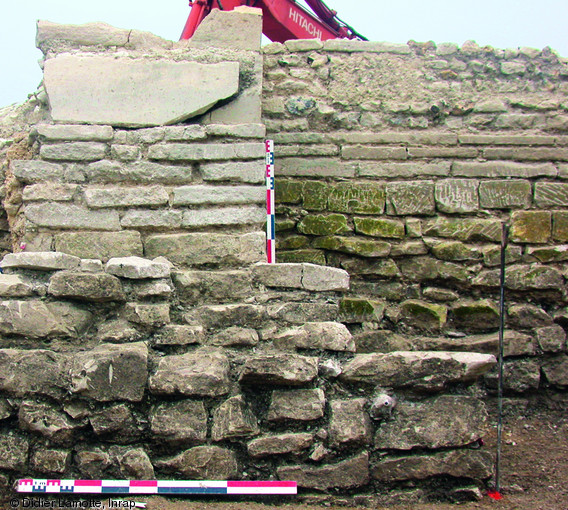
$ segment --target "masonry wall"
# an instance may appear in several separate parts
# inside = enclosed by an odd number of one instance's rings
[[[506,389],[511,396],[522,396],[543,388],[565,388],[568,382],[565,331],[568,190],[568,69],[566,60],[547,48],[541,51],[528,48],[499,50],[469,42],[463,45],[422,43],[404,45],[342,41],[293,41],[265,46],[263,113],[269,136],[276,141],[278,262],[305,261],[345,268],[352,277],[351,291],[340,303],[341,317],[355,335],[359,353],[424,348],[497,352],[499,257],[503,223],[509,226],[506,277]],[[494,388],[494,375],[487,376],[487,385]]]

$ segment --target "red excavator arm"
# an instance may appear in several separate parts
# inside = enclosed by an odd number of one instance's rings
[[[313,14],[292,0],[190,0],[191,11],[180,39],[187,39],[191,38],[196,28],[212,9],[231,10],[238,6],[244,5],[261,8],[263,12],[263,34],[273,41],[282,42],[292,39],[319,39],[323,41],[329,39],[342,38],[368,40],[336,17],[336,12],[328,8],[322,0],[305,0],[316,15]]]

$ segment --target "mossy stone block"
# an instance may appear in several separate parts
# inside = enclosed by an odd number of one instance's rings
[[[555,211],[553,214],[553,239],[557,241],[564,242],[568,241],[568,211]]]
[[[292,230],[296,226],[296,222],[293,220],[289,218],[284,218],[282,219],[276,219],[275,224],[275,230],[276,232],[280,232]]]
[[[284,251],[278,251],[276,257],[278,262],[285,263],[311,263],[319,265],[326,265],[326,260],[324,252],[319,250],[303,249],[304,250]]]
[[[328,198],[328,210],[336,212],[356,213],[363,214],[383,214],[385,206],[385,186],[381,184],[367,183],[359,183],[355,184],[349,183],[338,183],[331,187]]]
[[[342,322],[351,323],[374,322],[380,322],[383,318],[385,306],[383,302],[362,298],[343,298],[339,304],[339,320]]]
[[[551,212],[545,211],[515,211],[512,216],[512,222],[511,237],[514,242],[527,243],[543,244],[548,242],[552,233],[552,216]]]
[[[495,303],[487,299],[476,301],[464,301],[454,304],[451,311],[453,322],[457,327],[475,331],[493,329],[499,327],[499,308]]]
[[[406,300],[401,305],[401,317],[404,322],[409,325],[422,330],[431,331],[436,331],[441,329],[447,322],[447,307],[443,305],[435,304],[419,300]]]
[[[466,242],[500,242],[502,235],[502,224],[500,220],[494,219],[464,218],[435,218],[437,219],[427,221],[423,226],[423,235],[429,236],[455,239]]]
[[[279,180],[275,186],[275,202],[278,203],[300,204],[302,201],[302,191],[303,187],[302,182],[289,179],[284,180]]]
[[[277,239],[277,248],[281,250],[293,250],[305,248],[309,247],[309,240],[307,237],[298,235],[292,235],[285,238]]]
[[[298,231],[304,234],[322,236],[326,236],[334,234],[343,233],[349,231],[349,229],[346,216],[338,214],[332,214],[328,215],[309,215],[303,218],[298,225]]]
[[[351,274],[354,275],[372,275],[385,278],[392,278],[401,276],[397,265],[392,259],[378,260],[356,258],[358,259],[343,260],[340,265]]]
[[[478,250],[457,241],[451,241],[447,242],[443,242],[432,247],[431,251],[434,256],[439,259],[449,261],[468,261],[480,259],[481,255]]]
[[[355,230],[357,233],[369,236],[384,238],[391,238],[400,239],[405,237],[405,227],[403,222],[395,220],[376,218],[368,218],[356,217],[354,220]]]
[[[329,191],[329,185],[323,182],[317,181],[304,181],[303,184],[302,194],[303,200],[303,207],[308,210],[319,211],[326,211]]]
[[[316,239],[313,244],[314,247],[328,250],[357,255],[364,257],[384,257],[388,256],[391,250],[391,245],[383,241],[374,241],[351,237],[329,236]]]

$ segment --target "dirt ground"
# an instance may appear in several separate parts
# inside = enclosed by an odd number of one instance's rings
[[[531,406],[528,410],[514,410],[515,417],[505,416],[503,430],[501,481],[503,499],[497,502],[485,495],[482,500],[459,504],[441,503],[415,504],[373,508],[377,510],[568,510],[568,405],[568,395],[554,401],[549,401],[544,405]],[[258,499],[242,500],[213,499],[147,497],[123,498],[138,502],[147,502],[147,510],[316,510],[320,509],[337,510],[355,510],[355,507],[335,506],[331,503],[310,506],[302,503],[294,495],[265,505]],[[496,437],[496,427],[485,438],[485,447],[495,451]]]

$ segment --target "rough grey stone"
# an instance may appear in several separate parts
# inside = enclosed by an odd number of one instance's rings
[[[259,233],[241,234],[197,233],[150,236],[145,242],[146,256],[150,258],[158,256],[164,256],[174,264],[188,267],[197,266],[247,266],[264,259],[265,255],[265,234]]]
[[[48,404],[30,401],[25,401],[20,406],[18,415],[19,425],[21,429],[39,434],[58,444],[67,445],[72,445],[78,430],[86,425],[72,420],[65,414]]]
[[[548,382],[556,387],[564,389],[568,386],[568,356],[564,354],[547,361],[543,366],[542,370]]]
[[[217,480],[231,480],[238,476],[238,468],[235,454],[230,450],[214,446],[198,446],[185,451],[173,458],[168,460],[155,462],[155,466],[169,472],[175,473],[180,475],[186,479]]]
[[[143,335],[127,321],[123,319],[118,319],[105,322],[99,325],[97,333],[97,339],[101,342],[105,342],[120,343],[138,341]]]
[[[46,449],[42,448],[34,451],[30,460],[30,464],[33,469],[42,473],[53,473],[62,474],[66,472],[71,461],[72,454],[70,450],[52,449]]]
[[[94,183],[118,183],[147,184],[185,184],[192,181],[192,168],[186,165],[179,166],[159,164],[143,160],[124,164],[114,161],[103,160],[89,164],[86,170],[89,176],[89,182]]]
[[[16,268],[40,270],[48,271],[74,269],[78,267],[80,263],[80,258],[60,252],[22,252],[18,253],[12,253],[5,255],[1,263],[2,269],[12,268]]]
[[[293,347],[305,349],[322,349],[334,351],[340,351],[355,352],[355,344],[352,336],[348,329],[342,324],[334,322],[311,322],[296,328],[285,330],[277,334],[273,337],[273,341],[278,345],[284,347]]]
[[[126,286],[127,292],[135,299],[145,299],[155,297],[170,298],[174,291],[174,287],[170,279],[145,279],[147,280],[128,282]]]
[[[387,207],[387,214],[392,215],[429,215],[434,214],[435,210],[434,189],[434,185],[432,181],[416,181],[414,182],[404,182],[390,183],[386,185]]]
[[[213,411],[213,424],[211,432],[212,441],[220,441],[242,437],[248,437],[258,435],[260,431],[256,418],[252,411],[246,403],[241,394],[228,399]]]
[[[96,447],[89,449],[82,449],[77,452],[74,460],[78,470],[86,478],[93,479],[102,478],[105,471],[108,468],[113,464],[113,460],[109,454]]]
[[[210,124],[206,126],[206,133],[213,136],[228,137],[249,138],[264,138],[266,135],[266,128],[264,124],[252,123],[244,123],[242,124],[229,125],[227,124]]]
[[[382,422],[377,430],[374,441],[375,447],[381,449],[409,450],[416,447],[425,448],[434,448],[462,446],[476,441],[486,433],[488,426],[488,416],[482,401],[474,397],[446,395],[418,403],[402,402],[397,406],[391,420]]]
[[[231,181],[248,183],[252,184],[256,184],[264,182],[265,176],[265,171],[262,165],[255,161],[237,161],[233,162],[213,163],[205,163],[200,165],[200,170],[204,181]]]
[[[173,210],[130,209],[126,211],[122,216],[120,220],[121,227],[128,228],[151,229],[175,229],[181,226],[183,215],[183,211]]]
[[[14,432],[3,431],[3,432],[0,436],[0,469],[6,469],[19,472],[23,472],[27,469],[27,464],[29,448],[29,443],[27,439]]]
[[[175,143],[154,145],[149,148],[148,158],[152,160],[185,161],[204,161],[250,159],[259,159],[265,157],[265,149],[264,144],[260,143],[246,142],[247,143],[229,144],[210,143],[208,144],[185,144]]]
[[[334,488],[341,488],[345,489],[363,486],[367,484],[369,479],[369,461],[367,452],[364,452],[354,457],[334,464],[318,467],[313,467],[305,465],[289,466],[284,466],[277,468],[277,473],[280,480],[293,480],[297,481],[299,487],[323,490]]]
[[[143,279],[152,278],[150,279],[166,278],[170,276],[170,265],[166,262],[155,260],[150,260],[139,257],[131,256],[132,257],[113,258],[108,261],[106,265],[106,272],[123,278],[136,279]]]
[[[262,457],[275,455],[296,454],[300,453],[312,446],[314,439],[313,434],[307,433],[287,433],[283,434],[278,434],[260,437],[251,441],[247,444],[247,448],[248,452],[251,457]]]
[[[504,391],[507,392],[521,393],[538,389],[541,381],[541,369],[540,364],[537,360],[529,359],[509,360],[504,364],[504,373],[503,377],[504,383]],[[497,370],[494,370],[485,376],[485,381],[488,386],[496,391],[497,387]]]
[[[563,328],[558,325],[553,325],[551,326],[543,327],[535,329],[536,340],[540,349],[545,352],[561,352],[566,350],[566,334]]]
[[[479,182],[475,180],[461,179],[445,179],[436,182],[435,187],[435,194],[436,206],[439,211],[450,213],[470,213],[478,210],[479,206],[478,191]]]
[[[223,186],[195,185],[181,187],[173,189],[173,206],[186,205],[217,204],[239,204],[262,203],[266,200],[266,192],[261,186]]]
[[[64,165],[37,160],[16,160],[10,162],[10,167],[16,178],[23,183],[33,183],[51,181],[61,182],[65,176],[65,170]]]
[[[81,352],[73,356],[70,369],[71,387],[71,392],[102,402],[117,400],[124,400],[136,402],[141,401],[144,395],[148,377],[147,369],[148,359],[148,350],[145,343],[136,343],[119,345],[109,344],[102,344],[89,351]]]
[[[71,201],[79,188],[77,185],[71,184],[61,184],[49,182],[45,183],[28,185],[24,188],[22,197],[23,202],[38,201],[50,201],[54,202]]]
[[[160,186],[142,187],[139,186],[135,188],[87,188],[84,192],[85,199],[88,206],[94,209],[133,206],[163,206],[168,204],[169,197],[167,192],[164,187]]]
[[[44,159],[48,160],[63,161],[90,162],[104,159],[107,153],[107,145],[99,142],[68,142],[70,143],[43,144],[40,149],[40,156]]]
[[[18,275],[0,274],[0,297],[26,297],[33,294],[33,288],[31,284],[22,279],[22,277]]]
[[[270,406],[268,411],[267,420],[276,422],[288,420],[305,421],[315,420],[323,417],[325,406],[325,393],[319,388],[315,389],[285,390],[277,390],[273,392]]]
[[[149,60],[110,56],[60,55],[45,61],[44,82],[49,99],[52,117],[55,122],[102,124],[130,127],[154,126],[177,123],[205,112],[217,102],[235,94],[238,89],[239,64],[235,62],[226,62],[214,64],[202,64],[194,62],[176,62],[164,60]]]
[[[481,207],[485,208],[496,209],[527,208],[530,205],[532,197],[532,187],[530,182],[525,180],[497,180],[493,181],[482,182],[479,187],[479,198]]]
[[[195,227],[249,224],[259,224],[266,220],[266,212],[261,207],[251,206],[243,206],[239,207],[208,208],[204,209],[193,209],[184,211],[181,223],[181,227]]]
[[[446,384],[459,383],[471,383],[492,368],[497,361],[493,355],[487,354],[456,352],[427,352],[395,351],[387,354],[377,353],[359,354],[345,365],[340,379],[349,383],[366,383],[389,387],[406,387],[421,388],[431,390],[441,390]]]
[[[371,471],[372,478],[383,482],[393,482],[407,480],[420,480],[436,476],[442,475],[460,478],[468,478],[482,480],[489,478],[493,473],[493,456],[490,452],[478,450],[456,450],[447,452],[441,452],[428,455],[411,455],[393,458],[388,457],[375,465]]]
[[[253,294],[250,276],[249,272],[241,270],[233,270],[231,271],[175,271],[172,276],[179,298],[182,303],[193,304],[203,301],[208,303],[217,302],[228,302],[239,300],[244,300]]]
[[[57,41],[64,41],[72,45],[81,46],[96,46],[111,47],[115,46],[120,47],[125,46],[128,41],[130,30],[116,28],[104,23],[89,23],[81,25],[65,25],[43,20],[39,20],[37,24],[36,46],[45,52],[49,48],[51,43]]]
[[[272,354],[258,354],[250,357],[246,360],[239,378],[240,382],[246,384],[254,384],[283,385],[298,386],[309,382],[317,376],[317,358],[284,353],[276,353]]]
[[[292,324],[302,324],[307,322],[330,321],[337,320],[339,312],[339,305],[328,303],[302,303],[290,302],[288,303],[273,305],[268,307],[268,314],[271,318],[285,321]]]
[[[151,480],[155,479],[154,469],[147,453],[142,448],[134,448],[126,452],[118,457],[118,462],[121,474],[129,479],[142,480]]]
[[[302,286],[307,290],[314,291],[344,291],[349,290],[349,276],[347,272],[341,269],[321,266],[313,264],[305,263],[303,266]]]
[[[259,336],[255,329],[236,327],[231,327],[219,332],[209,338],[209,342],[211,345],[215,345],[227,347],[249,347],[257,345],[259,342]]]
[[[199,325],[184,325],[170,324],[161,329],[153,338],[153,345],[160,346],[198,344],[203,343],[204,339],[204,328]]]
[[[188,323],[196,320],[203,324],[207,329],[218,329],[230,327],[232,325],[242,327],[260,328],[266,319],[265,309],[262,305],[242,304],[233,304],[211,305],[202,306],[194,309],[183,317]]]
[[[107,142],[113,140],[114,132],[111,126],[72,125],[60,125],[40,124],[35,127],[39,136],[44,139],[52,141],[92,141]]]
[[[120,280],[113,276],[103,273],[91,273],[64,271],[59,271],[51,277],[48,289],[48,293],[54,296],[59,297],[71,298],[80,300],[97,302],[118,301],[124,301],[125,297]]]
[[[360,398],[359,399],[341,400],[335,400],[331,402],[330,439],[330,444],[337,447],[348,444],[353,445],[367,444],[371,442],[372,434],[372,426],[368,415],[365,410],[366,399]]]
[[[507,310],[508,320],[513,326],[517,326],[523,328],[535,328],[541,326],[551,326],[553,323],[553,319],[544,309],[539,306],[528,304],[519,304],[515,305],[509,306]]]
[[[94,413],[89,417],[89,421],[93,429],[94,433],[102,439],[108,442],[123,444],[134,442],[140,438],[142,431],[138,425],[132,412],[128,406],[124,404],[117,404]]]
[[[303,264],[293,263],[289,263],[269,264],[264,262],[260,262],[252,266],[252,275],[255,280],[268,287],[302,288],[302,281],[304,268]]]
[[[197,402],[189,400],[178,401],[180,402],[163,403],[158,405],[150,412],[150,426],[152,434],[156,439],[170,443],[204,443],[207,436],[207,413],[202,402]]]
[[[141,256],[143,253],[143,247],[140,233],[131,231],[122,231],[118,232],[76,232],[60,233],[55,236],[55,246],[56,250],[65,253],[86,258],[98,259],[104,262],[113,257]]]
[[[149,388],[152,393],[164,395],[179,394],[187,396],[200,396],[215,397],[227,394],[230,390],[229,367],[229,361],[225,354],[217,351],[201,350],[181,355],[172,355],[161,358],[154,374],[150,377]]]
[[[109,211],[97,210],[93,211],[77,205],[61,203],[56,207],[49,203],[33,203],[26,206],[25,211],[25,215],[28,220],[39,227],[43,227],[61,229],[68,229],[116,231],[121,229],[120,225],[118,212],[113,210]]]

